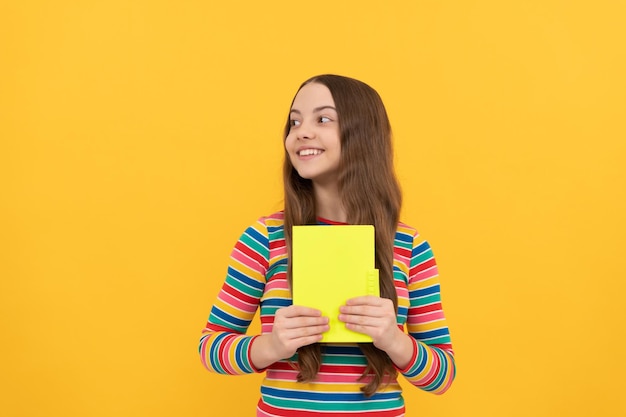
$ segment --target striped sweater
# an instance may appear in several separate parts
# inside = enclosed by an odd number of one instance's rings
[[[262,333],[271,333],[276,310],[292,304],[287,278],[287,257],[283,229],[283,214],[280,212],[260,219],[245,231],[233,249],[225,281],[211,312],[199,343],[200,360],[209,371],[225,374],[242,374],[260,372],[251,362],[249,352],[255,336],[245,334],[259,307]],[[366,366],[366,361],[358,346],[351,344],[322,344],[322,366],[315,380],[309,383],[296,382],[297,370],[293,369],[298,356],[277,362],[265,369],[266,375],[261,387],[261,397],[258,403],[257,416],[333,417],[356,413],[362,416],[377,416],[388,417],[405,415],[401,388],[396,378],[391,378],[371,397],[365,397],[359,388],[365,384],[360,378]],[[412,361],[403,369],[397,369],[412,385],[440,395],[449,388],[455,376],[455,365],[451,343],[441,304],[437,266],[430,247],[412,227],[399,223],[394,244],[394,279],[398,297],[397,325],[404,327],[415,343]]]

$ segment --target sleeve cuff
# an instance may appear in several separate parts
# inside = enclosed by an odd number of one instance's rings
[[[419,348],[417,344],[417,341],[412,337],[410,337],[413,345],[413,350],[411,358],[409,362],[404,368],[400,368],[394,364],[394,366],[398,372],[402,373],[403,374],[407,373],[414,365],[416,361]]]
[[[260,335],[255,335],[257,336],[253,336],[250,342],[247,353],[247,357],[250,367],[254,373],[260,373],[264,372],[267,368],[258,369],[253,363],[251,357],[251,352],[253,343],[254,343],[259,336]]]

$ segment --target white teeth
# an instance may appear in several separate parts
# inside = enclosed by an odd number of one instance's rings
[[[316,149],[306,149],[299,151],[299,155],[302,156],[318,155],[322,153],[322,150]]]

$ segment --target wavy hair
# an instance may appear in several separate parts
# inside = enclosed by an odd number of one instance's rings
[[[330,90],[337,111],[340,133],[340,155],[338,187],[342,203],[347,213],[347,223],[352,224],[367,224],[375,226],[375,264],[379,271],[381,296],[392,300],[397,311],[397,296],[393,276],[393,249],[401,205],[401,191],[393,169],[393,156],[391,126],[383,103],[378,93],[368,85],[355,79],[336,75],[327,74],[313,77],[303,83],[298,90],[310,83],[320,83]],[[316,205],[312,181],[299,176],[285,150],[283,170],[284,188],[284,231],[288,254],[291,259],[291,241],[292,225],[317,224]],[[385,380],[385,376],[394,376],[398,373],[388,355],[371,344],[364,343],[359,345],[367,360],[367,366],[360,379],[367,382],[361,389],[367,397],[373,395]],[[319,371],[321,363],[321,351],[319,343],[298,348],[298,381],[305,382],[313,380]],[[283,140],[289,135],[290,123],[287,118]],[[290,287],[292,283],[291,272],[291,263],[289,263],[288,274]]]

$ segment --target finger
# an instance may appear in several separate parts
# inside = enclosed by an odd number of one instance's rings
[[[381,321],[376,318],[371,316],[348,314],[339,314],[339,320],[347,324],[367,326],[370,327],[377,327],[381,325]]]
[[[297,347],[306,346],[321,341],[323,337],[321,334],[316,334],[316,335],[305,337],[300,338],[295,341],[295,343]]]
[[[377,317],[381,315],[384,311],[377,306],[365,305],[353,305],[349,306],[341,306],[339,310],[341,314],[359,315]]]
[[[323,338],[322,333],[328,330],[328,326],[318,326],[320,327],[315,327],[292,329],[276,334],[277,340],[280,340],[280,344],[288,348],[286,349],[291,352],[301,346],[317,342]]]
[[[370,295],[366,295],[368,296],[362,296],[356,297],[349,299],[346,301],[346,305],[372,305],[376,306],[381,305],[381,303],[383,299],[381,297]]]
[[[303,316],[318,317],[322,315],[322,313],[320,310],[308,307],[296,305],[293,305],[277,310],[277,315],[279,311],[283,317],[296,317]]]
[[[296,317],[286,318],[280,322],[285,329],[292,329],[314,327],[328,325],[329,321],[328,317],[322,317],[324,316],[317,317],[313,317],[300,316]]]
[[[367,335],[373,338],[374,340],[374,337],[377,333],[377,328],[375,327],[366,325],[350,323],[346,323],[346,328],[353,331]]]
[[[329,326],[326,324],[322,324],[322,325],[303,327],[296,328],[289,331],[289,337],[293,339],[297,339],[315,336],[321,335],[323,333],[329,330]]]

